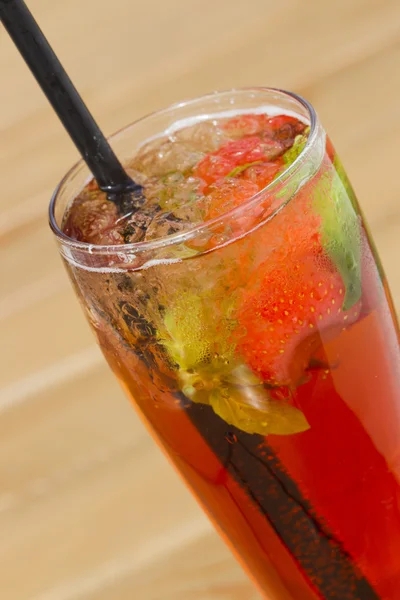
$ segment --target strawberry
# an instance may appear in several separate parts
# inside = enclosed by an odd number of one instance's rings
[[[227,178],[210,186],[210,192],[205,199],[206,203],[206,220],[212,219],[221,216],[236,207],[240,205],[257,193],[259,189],[256,183],[250,181],[232,178]]]
[[[282,147],[274,142],[273,140],[262,140],[257,136],[249,136],[241,139],[229,142],[224,145],[217,151],[219,155],[231,161],[236,165],[241,165],[261,160],[270,160],[279,155],[282,151]]]
[[[200,161],[194,171],[194,176],[199,178],[204,181],[209,185],[227,176],[235,167],[235,163],[227,158],[221,156],[216,152],[207,155]]]
[[[285,114],[269,117],[265,114],[243,114],[232,118],[223,125],[223,129],[235,137],[252,136],[256,134],[261,134],[265,137],[273,138],[276,133],[291,128],[295,134],[301,133],[305,127],[304,123],[292,116]]]
[[[290,116],[291,115],[282,114],[269,118],[267,122],[270,127],[275,131],[281,128],[286,125],[292,125],[296,127],[301,126],[304,128],[304,124],[300,122],[297,118]]]
[[[238,343],[237,350],[252,370],[271,386],[293,386],[299,384],[304,377],[312,357],[319,347],[321,338],[338,331],[355,321],[360,313],[360,301],[345,313],[342,309],[345,288],[341,277],[317,242],[317,250],[301,256],[293,256],[274,262],[275,267],[271,269],[271,261],[260,267],[253,280],[248,283],[247,289],[251,291],[244,298],[237,317],[240,331],[245,333]]]
[[[209,185],[227,176],[238,167],[260,161],[261,162],[269,161],[274,159],[282,153],[284,148],[280,143],[270,139],[262,140],[257,136],[250,136],[237,140],[231,141],[225,144],[218,150],[205,156],[198,164],[195,169],[193,175],[203,180]]]
[[[258,186],[259,190],[263,189],[265,187],[275,179],[279,172],[283,167],[283,162],[281,158],[274,161],[258,163],[250,166],[242,172],[241,178],[248,181],[254,182]]]

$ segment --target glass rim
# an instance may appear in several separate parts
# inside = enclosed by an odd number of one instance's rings
[[[272,87],[258,86],[220,90],[171,104],[163,108],[148,113],[116,131],[107,138],[110,142],[137,125],[155,116],[159,116],[201,101],[207,101],[219,95],[232,94],[240,92],[267,92],[279,94],[290,98],[298,102],[308,113],[310,131],[305,145],[297,158],[270,183],[239,205],[233,208],[222,215],[201,223],[186,231],[150,240],[126,244],[108,245],[99,245],[76,240],[66,235],[57,224],[55,213],[57,200],[63,189],[84,164],[83,158],[79,159],[66,173],[56,187],[52,195],[49,206],[49,225],[58,240],[65,246],[90,254],[119,254],[123,252],[135,254],[180,244],[197,237],[217,224],[241,215],[248,209],[265,199],[265,196],[278,188],[294,176],[303,164],[317,140],[319,125],[318,117],[314,108],[306,99],[294,92]],[[268,219],[271,220],[282,208],[282,203],[273,210]],[[283,208],[288,203],[283,202]]]

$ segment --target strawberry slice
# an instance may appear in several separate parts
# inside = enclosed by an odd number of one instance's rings
[[[228,178],[218,182],[209,187],[210,192],[205,199],[206,205],[206,220],[212,219],[221,216],[236,207],[240,205],[257,193],[259,189],[257,184],[250,181],[232,178]]]
[[[256,373],[268,384],[274,386],[291,386],[299,384],[304,376],[311,359],[320,346],[322,334],[325,337],[356,321],[360,313],[360,301],[347,312],[342,311],[345,288],[341,277],[321,248],[316,253],[314,244],[314,251],[302,256],[286,256],[284,261],[277,260],[275,268],[271,268],[271,261],[257,272],[255,281],[248,283],[247,289],[252,291],[245,297],[237,318],[241,330],[246,332],[243,338],[239,340],[237,350],[252,370]]]
[[[266,115],[246,114],[232,118],[223,125],[224,129],[229,131],[236,135],[240,133],[240,138],[229,141],[217,150],[204,157],[195,168],[193,175],[203,180],[209,185],[227,176],[236,176],[235,170],[241,166],[254,166],[253,163],[263,163],[274,162],[271,172],[275,170],[275,174],[271,178],[267,172],[267,166],[263,169],[257,169],[249,179],[258,183],[260,189],[269,183],[277,173],[281,165],[278,167],[279,159],[284,152],[292,146],[297,135],[305,130],[306,125],[294,117],[286,115],[279,115],[271,118]],[[259,183],[257,177],[264,171]]]
[[[290,115],[282,114],[283,115],[278,115],[268,119],[267,123],[271,126],[274,131],[278,130],[282,127],[286,125],[292,125],[296,127],[300,125],[304,130],[304,124],[296,118]]]
[[[212,153],[205,156],[198,164],[194,172],[194,176],[199,178],[204,181],[209,185],[227,176],[236,166],[233,161],[216,153]]]
[[[204,157],[198,164],[194,171],[194,176],[204,180],[209,185],[225,177],[237,167],[243,165],[250,164],[258,161],[263,162],[273,160],[283,153],[284,147],[281,143],[271,139],[262,140],[257,136],[250,136],[237,140],[231,141],[225,144],[218,150]]]
[[[221,156],[231,161],[236,165],[240,165],[253,162],[260,160],[271,160],[275,158],[281,153],[283,149],[281,145],[273,140],[268,139],[262,140],[257,136],[250,136],[241,139],[229,142],[221,147],[217,152]]]
[[[256,164],[250,166],[245,170],[241,176],[245,180],[250,181],[256,184],[260,190],[265,187],[274,180],[284,165],[282,159],[278,158],[278,160]]]

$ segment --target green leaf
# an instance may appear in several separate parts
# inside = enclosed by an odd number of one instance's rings
[[[232,177],[234,177],[239,174],[248,169],[248,168],[257,164],[261,164],[262,161],[258,160],[253,162],[243,164],[236,167],[229,173],[226,176],[227,178]]]
[[[166,348],[173,362],[177,364],[181,371],[193,370],[197,371],[208,368],[221,373],[222,366],[226,369],[234,350],[230,337],[236,323],[232,318],[235,305],[235,298],[232,294],[220,299],[216,308],[214,292],[209,290],[200,295],[194,291],[180,291],[176,298],[166,300],[169,305],[164,316],[163,327],[159,328],[159,340]],[[192,284],[188,281],[187,288]]]
[[[231,361],[219,357],[197,371],[180,371],[178,377],[182,391],[192,402],[211,406],[215,413],[229,424],[247,433],[265,435],[269,434],[288,435],[307,430],[309,426],[302,412],[286,402],[273,400],[261,382],[246,365],[237,361]]]
[[[214,390],[210,395],[209,403],[216,414],[229,424],[247,433],[263,435],[273,434],[278,435],[290,435],[309,430],[309,425],[304,415],[300,410],[289,404],[271,399],[263,386],[253,386],[239,389],[230,386]]]
[[[307,128],[304,133],[296,136],[293,144],[283,155],[283,160],[286,166],[288,166],[296,160],[303,150],[307,142],[308,136],[309,128]]]
[[[190,369],[200,364],[206,360],[210,353],[210,341],[204,329],[204,323],[207,323],[204,306],[199,297],[194,294],[188,293],[182,293],[166,312],[164,320],[167,335],[160,341],[164,344],[172,359],[181,369],[186,370]]]
[[[333,165],[335,169],[337,174],[346,190],[347,193],[350,198],[354,198],[355,196],[354,191],[348,178],[344,168],[337,154],[336,153],[333,161]]]
[[[254,374],[245,364],[239,363],[231,366],[230,370],[222,377],[223,382],[234,385],[239,386],[254,386],[261,385],[262,383],[261,379]]]
[[[314,208],[322,217],[322,243],[327,253],[333,261],[342,277],[346,292],[342,309],[347,312],[361,297],[361,239],[360,218],[357,213],[355,196],[344,170],[338,159],[335,159],[332,171],[324,173],[316,184],[314,192]]]

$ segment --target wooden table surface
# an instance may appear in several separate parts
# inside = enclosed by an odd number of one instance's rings
[[[0,290],[0,389],[0,597],[8,600],[254,600],[259,597],[180,480],[148,436],[101,357],[71,289],[47,225],[47,207],[52,190],[68,167],[78,158],[76,152],[3,29],[0,33]],[[28,3],[107,135],[145,113],[175,101],[217,89],[250,85],[270,85],[294,90],[308,98],[315,106],[340,153],[361,199],[391,284],[396,306],[400,304],[400,149],[400,0],[173,0],[68,0],[32,0]]]

